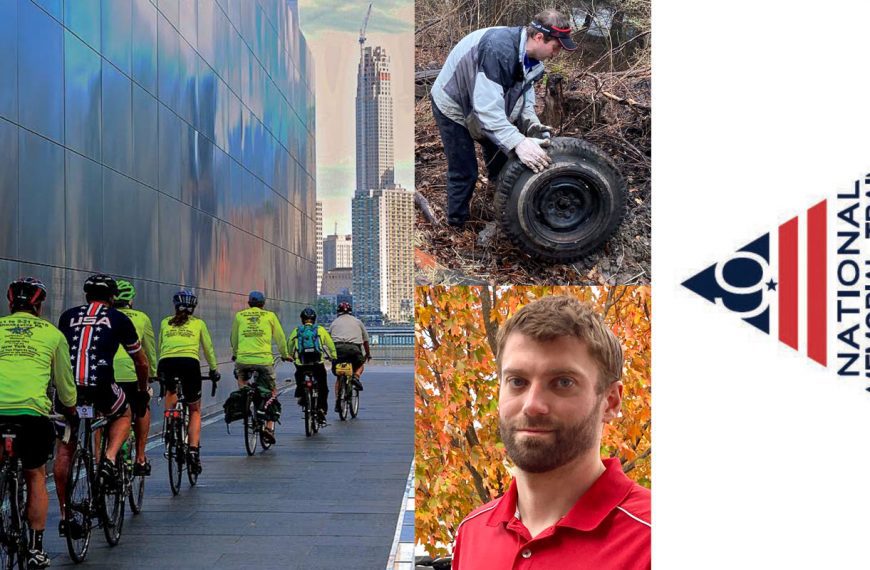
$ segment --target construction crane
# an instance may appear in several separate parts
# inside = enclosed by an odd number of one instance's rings
[[[362,50],[363,43],[364,44],[366,39],[365,34],[370,16],[372,7],[372,3],[370,3],[368,7],[366,15],[364,19],[363,24],[360,30],[359,42]]]

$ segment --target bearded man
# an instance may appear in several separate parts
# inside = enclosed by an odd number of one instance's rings
[[[508,455],[516,466],[513,482],[505,495],[473,511],[458,527],[453,554],[453,570],[559,569],[592,568],[599,570],[648,570],[651,566],[650,491],[626,478],[618,458],[602,460],[599,453],[604,423],[617,418],[621,407],[623,358],[621,344],[591,306],[571,297],[551,296],[526,305],[504,324],[497,337],[497,362],[499,382],[499,429]]]

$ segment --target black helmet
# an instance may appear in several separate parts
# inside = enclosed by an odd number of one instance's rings
[[[37,306],[43,302],[47,295],[47,291],[43,283],[38,279],[31,277],[22,277],[10,283],[7,292],[7,297],[11,307],[33,307]]]
[[[186,310],[192,313],[197,305],[198,299],[195,293],[189,289],[182,289],[173,295],[173,303],[177,311],[180,310]]]
[[[300,314],[300,318],[303,322],[308,321],[316,322],[316,318],[317,316],[315,310],[310,307],[306,307]]]
[[[339,303],[337,307],[337,314],[348,314],[352,313],[352,308],[349,302],[344,301]]]
[[[111,276],[103,274],[93,274],[85,282],[83,288],[86,295],[99,299],[103,299],[108,300],[112,297],[118,294],[117,282]]]

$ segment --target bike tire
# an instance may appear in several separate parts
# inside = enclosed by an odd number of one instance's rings
[[[77,526],[82,529],[81,536],[73,537],[71,532],[67,532],[65,538],[70,558],[76,563],[81,563],[86,559],[89,548],[92,528],[91,521],[91,515],[93,508],[93,475],[89,465],[90,461],[80,449],[76,449],[70,462],[70,467],[67,479],[64,516],[68,530],[71,526]]]
[[[350,414],[352,418],[356,418],[359,412],[360,399],[359,390],[355,386],[351,386],[350,389],[350,403],[349,401]]]
[[[309,437],[316,433],[316,420],[312,400],[312,396],[310,391],[306,390],[305,395],[304,418],[306,437]]]
[[[349,414],[349,403],[347,397],[347,387],[349,383],[348,378],[344,375],[339,376],[339,386],[341,391],[340,393],[338,410],[339,416],[341,421],[345,421]]]
[[[186,467],[188,482],[191,487],[195,486],[198,480],[199,474],[195,472],[193,468],[194,466],[190,460],[189,451],[189,427],[190,417],[187,409],[185,406],[184,419],[182,425],[182,439],[184,442],[185,454],[184,463]]]
[[[182,447],[178,430],[175,425],[176,420],[172,419],[167,427],[170,435],[167,444],[167,463],[168,467],[170,488],[174,496],[178,494],[180,490],[182,465],[184,461]]]
[[[131,469],[130,474],[130,483],[128,496],[128,500],[132,513],[135,515],[141,512],[144,499],[145,479],[145,475],[133,475],[132,469],[135,465],[132,459],[129,463]],[[128,443],[128,452],[131,458],[134,456],[134,452],[136,445],[136,441],[135,434],[132,434]]]
[[[270,447],[271,449],[272,444],[270,443],[265,442],[263,436],[263,430],[261,429],[259,433],[259,439],[261,447],[264,451],[269,449]]]
[[[100,503],[102,523],[105,537],[109,546],[116,546],[120,540],[123,526],[126,503],[126,496],[128,492],[128,475],[126,466],[119,456],[116,460],[116,468],[121,480],[115,489],[109,494],[102,485],[103,499]]]
[[[256,415],[256,402],[253,394],[249,393],[247,401],[246,410],[244,420],[244,427],[245,447],[248,456],[253,456],[257,447],[257,441],[259,430]]]
[[[319,415],[318,411],[319,409],[319,397],[318,393],[315,389],[312,394],[312,421],[313,431],[316,435],[320,428],[320,423],[318,419]]]
[[[20,514],[20,508],[15,508],[14,504],[17,500],[17,493],[14,492],[12,479],[8,475],[5,467],[0,475],[0,567],[7,569],[16,567],[20,558],[20,541],[19,536],[21,532],[17,518],[16,511]]]

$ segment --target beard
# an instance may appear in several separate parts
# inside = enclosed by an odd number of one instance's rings
[[[543,473],[565,465],[595,446],[597,442],[598,426],[601,422],[601,417],[597,412],[597,404],[588,415],[572,423],[557,422],[549,418],[529,418],[522,415],[514,421],[499,418],[499,427],[501,438],[505,445],[507,455],[519,469],[531,473]],[[553,437],[546,440],[519,436],[516,431],[524,429],[540,429],[553,430]]]

